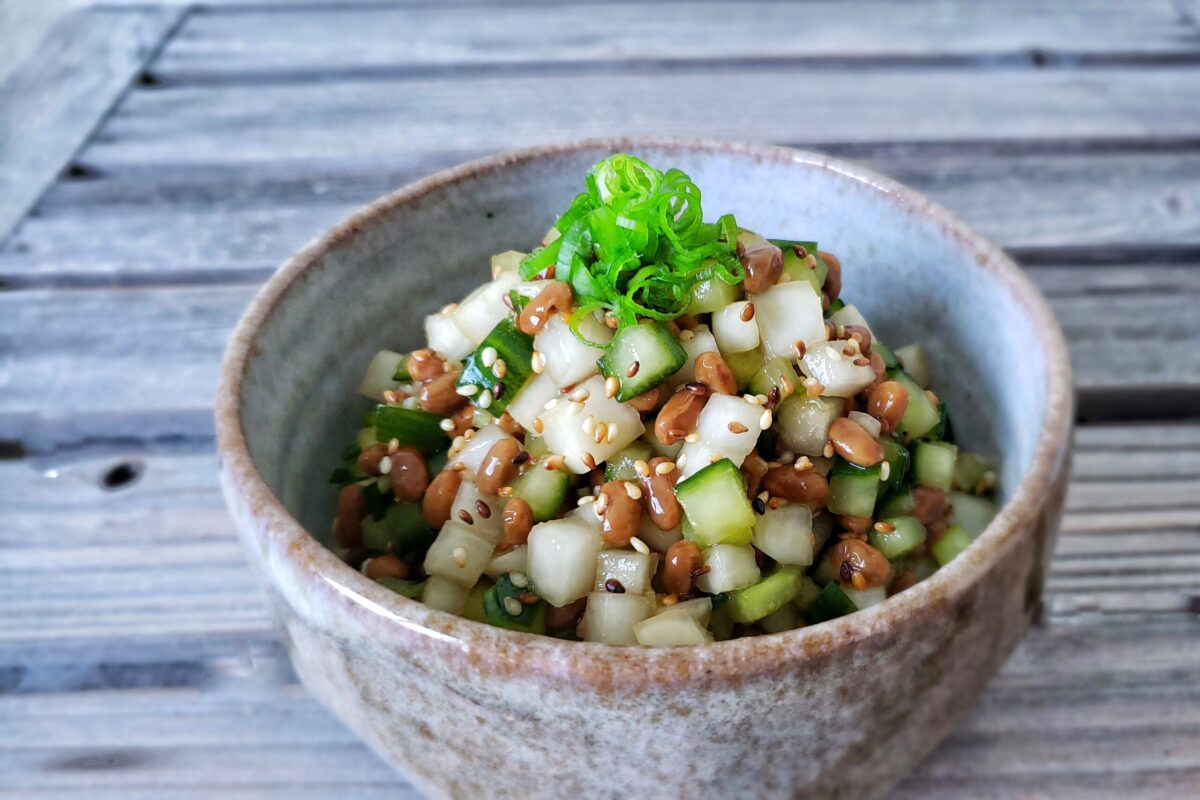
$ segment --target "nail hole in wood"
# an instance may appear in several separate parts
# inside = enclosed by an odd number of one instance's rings
[[[137,82],[140,86],[147,87],[155,87],[159,85],[159,80],[152,72],[145,71],[138,74]]]
[[[67,168],[65,172],[65,178],[73,180],[84,180],[94,177],[93,171],[84,165],[77,163],[72,163]]]
[[[1049,61],[1049,57],[1045,51],[1039,49],[1035,49],[1030,52],[1030,59],[1034,66],[1039,67],[1045,67]]]
[[[104,489],[110,491],[116,491],[129,487],[138,480],[142,472],[142,465],[132,462],[122,462],[111,467],[102,477],[101,484]]]

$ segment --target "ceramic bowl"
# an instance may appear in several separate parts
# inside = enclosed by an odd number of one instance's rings
[[[1001,251],[921,195],[863,168],[822,155],[781,148],[697,141],[617,139],[548,146],[493,157],[433,175],[365,207],[289,260],[262,288],[233,335],[222,369],[216,416],[223,488],[238,529],[267,588],[295,666],[307,688],[427,795],[464,798],[665,797],[870,797],[884,794],[951,729],[1018,642],[1037,604],[1062,505],[1068,463],[1072,409],[1070,370],[1061,332],[1036,289]],[[876,607],[811,628],[696,647],[645,649],[565,642],[490,627],[425,607],[372,583],[326,549],[334,498],[326,478],[366,403],[355,395],[361,371],[375,349],[419,346],[422,317],[487,279],[490,253],[531,247],[578,190],[591,163],[621,150],[692,175],[710,214],[731,209],[741,225],[775,236],[818,241],[843,260],[844,290],[887,342],[921,341],[931,354],[938,391],[950,402],[959,439],[971,449],[1000,454],[1003,507],[992,525],[967,551],[930,579]]]

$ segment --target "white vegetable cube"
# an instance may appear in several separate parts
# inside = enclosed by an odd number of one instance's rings
[[[640,436],[645,429],[637,410],[612,398],[606,398],[603,377],[595,376],[578,385],[573,394],[559,398],[553,409],[544,413],[544,440],[550,451],[563,455],[568,469],[578,474],[583,474],[615,454]],[[575,404],[568,399],[572,395],[586,398]],[[600,430],[604,432],[602,440],[598,442]],[[590,467],[585,455],[591,455]]]
[[[849,419],[857,424],[875,439],[879,438],[882,432],[881,423],[875,418],[863,412],[855,410],[851,412],[847,415]]]
[[[535,374],[524,386],[523,386],[507,407],[508,413],[527,431],[537,434],[533,419],[543,417],[545,404],[551,399],[558,396],[558,386],[548,373]]]
[[[531,530],[528,541],[528,575],[540,596],[553,606],[564,606],[588,594],[593,587],[596,567],[596,559],[602,547],[601,531],[579,520],[567,517],[538,524]]]
[[[359,388],[359,393],[369,398],[384,402],[383,392],[394,389],[401,384],[393,378],[397,369],[406,362],[408,355],[388,350],[379,350],[369,363]]]
[[[807,398],[802,394],[786,398],[776,410],[774,429],[784,447],[792,452],[813,457],[821,456],[829,438],[829,431],[833,422],[842,415],[844,401],[838,398],[825,397]]]
[[[952,523],[963,528],[974,538],[979,536],[985,530],[997,513],[997,506],[993,500],[962,492],[949,492],[948,497],[952,510]]]
[[[684,611],[692,617],[703,627],[707,627],[712,611],[712,599],[707,597],[698,597],[690,600],[674,603],[676,604],[658,606],[655,611],[655,615],[676,611]]]
[[[521,282],[518,274],[505,272],[490,282],[475,289],[451,312],[451,316],[458,328],[475,345],[480,344],[494,328],[511,313],[511,309],[505,302],[506,294]]]
[[[655,524],[649,514],[643,513],[639,521],[639,528],[638,537],[653,550],[659,553],[665,553],[670,545],[683,538],[680,526],[664,531]]]
[[[702,551],[703,565],[709,568],[708,572],[698,577],[695,583],[698,588],[708,594],[718,594],[750,586],[759,580],[760,572],[754,553],[754,548],[748,545],[716,544]]]
[[[751,298],[755,308],[754,318],[759,328],[762,344],[769,357],[796,358],[796,342],[803,342],[808,349],[827,339],[821,300],[819,296],[807,281],[789,281],[774,286],[766,291]]]
[[[793,629],[800,626],[802,622],[799,618],[795,605],[787,603],[757,622],[757,626],[767,633],[778,633]]]
[[[474,344],[458,327],[449,314],[438,313],[427,316],[425,320],[425,330],[428,346],[435,351],[444,355],[451,361],[460,361],[474,350]]]
[[[602,530],[602,520],[600,515],[594,502],[587,502],[570,511],[567,516],[571,518],[576,519],[585,524],[598,530]]]
[[[758,325],[753,318],[753,311],[750,301],[738,301],[713,314],[713,332],[721,353],[740,353],[754,349],[759,345],[760,337]]]
[[[707,326],[699,325],[693,330],[681,336],[679,343],[687,355],[687,359],[682,367],[667,380],[670,385],[677,385],[694,381],[695,377],[695,363],[699,356],[706,352],[720,352],[717,341]]]
[[[712,636],[695,618],[683,609],[673,609],[655,615],[639,623],[634,629],[634,635],[638,644],[651,647],[661,647],[705,644],[712,641]]]
[[[428,551],[424,564],[425,571],[430,575],[440,576],[469,589],[476,583],[493,554],[494,539],[452,518],[443,527]]]
[[[440,610],[459,615],[464,609],[471,590],[452,580],[436,575],[430,575],[425,582],[422,592],[422,602],[428,606]]]
[[[895,355],[904,371],[910,375],[922,389],[928,389],[932,382],[932,368],[925,350],[921,345],[913,343],[899,348],[895,351]]]
[[[812,512],[806,505],[791,503],[775,508],[769,508],[755,520],[753,545],[779,563],[800,566],[810,566],[813,562],[815,545],[812,524]]]
[[[611,549],[601,551],[598,556],[594,587],[597,592],[606,591],[607,581],[616,580],[627,594],[641,594],[652,590],[651,579],[657,566],[658,556],[654,554],[645,554],[635,551]]]
[[[686,443],[677,460],[677,467],[679,471],[678,481],[683,481],[713,463],[720,460],[723,456],[707,442],[701,440],[694,443]]]
[[[525,573],[527,569],[527,545],[518,545],[505,552],[494,555],[485,567],[484,574],[494,579],[503,574],[515,572]]]
[[[478,471],[490,449],[499,441],[511,439],[515,442],[515,438],[493,423],[478,430],[466,443],[465,447],[448,461],[449,466],[461,462],[472,475]]]
[[[583,641],[622,645],[637,645],[638,641],[634,634],[634,627],[650,616],[654,608],[654,600],[644,594],[612,593],[598,591],[590,593],[582,624]]]
[[[869,364],[858,365],[853,363],[860,357],[856,355],[846,356],[841,350],[847,345],[847,341],[833,341],[824,344],[808,347],[800,366],[805,375],[818,381],[824,388],[823,394],[835,397],[853,397],[875,381],[874,371]]]
[[[497,278],[500,274],[508,272],[513,273],[518,273],[520,263],[528,254],[523,252],[511,250],[500,253],[490,256],[491,273],[493,278]]]
[[[754,448],[761,432],[760,421],[764,413],[764,407],[749,402],[740,396],[716,394],[710,397],[699,415],[695,432],[700,436],[697,442],[685,444],[682,452],[687,456],[680,479],[695,473],[716,459],[727,458],[739,467]]]
[[[464,525],[489,539],[494,546],[499,540],[503,532],[502,512],[504,503],[497,497],[482,494],[478,489],[471,475],[465,474],[452,503],[450,521]],[[488,509],[486,517],[482,510],[483,506]]]
[[[570,329],[570,324],[564,316],[556,313],[552,315],[541,332],[534,337],[534,348],[545,356],[545,370],[559,387],[575,384],[599,372],[596,361],[606,353],[604,349],[590,346],[579,339]],[[579,326],[580,332],[589,340],[606,344],[613,338],[613,332],[594,314],[590,314],[582,319]]]
[[[861,590],[857,590],[852,587],[841,587],[852,603],[860,610],[876,605],[883,602],[887,599],[886,588],[881,586]]]
[[[836,326],[856,326],[866,329],[874,340],[874,334],[865,318],[854,304],[845,304],[842,308],[830,315],[830,319]]]

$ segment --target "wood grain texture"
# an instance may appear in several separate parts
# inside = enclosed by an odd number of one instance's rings
[[[144,7],[118,10],[78,10],[63,17],[46,35],[36,55],[0,86],[0,242],[9,233],[85,141],[143,64],[147,61],[181,15],[181,11]]]
[[[462,154],[442,153],[428,156],[376,157],[301,167],[274,160],[243,169],[138,167],[84,179],[60,182],[39,202],[38,215],[28,219],[0,252],[0,279],[14,286],[63,285],[261,278],[301,245],[365,203],[420,176],[458,161]],[[883,150],[855,155],[866,164],[928,194],[1006,248],[1066,253],[1059,260],[1083,249],[1115,259],[1115,250],[1127,252],[1129,261],[1146,261],[1138,252],[1200,247],[1200,155],[1191,152],[925,153]]]
[[[210,403],[215,390],[218,364],[227,336],[255,290],[254,285],[218,285],[102,290],[34,290],[0,293],[0,439],[18,440],[34,450],[96,437],[145,439],[206,436],[211,432]],[[1072,350],[1077,386],[1091,396],[1133,390],[1146,393],[1161,389],[1200,390],[1200,350],[1177,347],[1178,341],[1200,338],[1200,317],[1194,312],[1200,296],[1200,271],[1188,266],[1127,267],[1082,266],[1031,269],[1034,280],[1046,280],[1054,307]],[[397,324],[395,347],[403,347],[403,325]]]
[[[889,2],[742,2],[734,14],[709,2],[644,3],[632,9],[628,3],[508,3],[486,9],[486,25],[477,24],[480,6],[439,4],[290,11],[274,9],[229,14],[216,9],[193,15],[154,70],[165,81],[277,79],[283,76],[361,71],[539,63],[653,61],[674,63],[743,60],[866,61],[957,58],[981,66],[1011,59],[1067,60],[1178,56],[1200,54],[1200,42],[1185,35],[1189,28],[1170,0],[1143,2],[992,2],[982,5],[935,0],[908,3],[902,15]]]

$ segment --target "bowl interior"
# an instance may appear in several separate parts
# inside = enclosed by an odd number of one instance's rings
[[[334,492],[326,479],[370,404],[355,391],[369,357],[380,347],[402,350],[423,345],[422,317],[459,298],[489,277],[488,256],[507,249],[529,250],[580,189],[586,169],[613,149],[597,144],[464,171],[452,182],[433,181],[429,189],[384,201],[379,215],[341,227],[327,247],[309,251],[317,262],[295,279],[260,329],[242,385],[243,424],[251,454],[264,480],[309,532],[328,542]],[[954,232],[919,199],[898,197],[886,181],[878,185],[836,162],[806,153],[785,157],[718,147],[663,144],[628,148],[660,168],[677,167],[689,173],[701,189],[708,218],[732,210],[742,226],[776,237],[816,241],[843,260],[843,299],[859,306],[883,341],[894,347],[913,341],[924,344],[932,359],[937,393],[948,400],[959,445],[1001,456],[1001,494],[1007,498],[1031,462],[1047,405],[1046,356],[1030,313],[992,260],[990,248]]]

